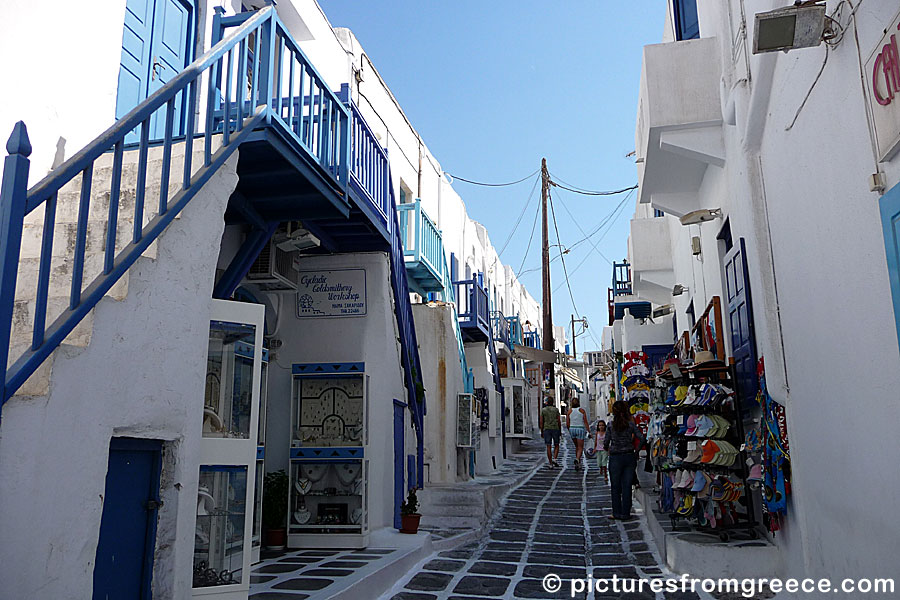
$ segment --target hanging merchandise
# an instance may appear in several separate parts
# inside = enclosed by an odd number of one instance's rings
[[[624,399],[629,405],[629,409],[634,420],[646,437],[650,422],[650,406],[652,385],[651,374],[646,362],[650,358],[644,351],[630,351],[624,355],[626,361],[622,373],[620,383],[624,390]]]
[[[790,453],[786,421],[786,411],[782,405],[774,401],[767,391],[765,380],[764,359],[760,358],[757,367],[757,374],[759,378],[759,391],[756,397],[762,412],[757,447],[761,447],[761,468],[763,488],[763,500],[764,520],[769,531],[774,532],[780,529],[787,510],[787,497],[791,492],[791,482]]]
[[[746,458],[740,396],[735,391],[734,366],[726,367],[723,361],[712,362],[702,355],[693,364],[685,363],[674,357],[666,361],[663,369],[655,374],[655,385],[652,389],[648,433],[650,441],[650,459],[656,470],[660,494],[658,500],[660,510],[671,517],[673,528],[685,521],[699,530],[713,532],[726,541],[734,530],[744,531],[752,538],[756,536],[752,497],[748,493]]]

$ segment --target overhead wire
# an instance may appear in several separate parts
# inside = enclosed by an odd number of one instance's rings
[[[517,279],[523,274],[522,268],[523,268],[529,252],[536,228],[536,225],[541,212],[541,206],[542,205],[538,204],[535,215],[531,232],[526,246],[526,250],[519,268],[516,275]]]
[[[548,198],[551,210],[551,214],[557,241],[558,249],[563,268],[565,280],[568,289],[574,312],[580,315],[580,313],[577,308],[569,280],[567,269],[562,248],[561,239],[559,234],[552,195],[548,189]]]
[[[607,216],[601,226],[608,223],[606,230],[598,240],[598,242],[605,238],[621,213],[621,209],[625,206],[625,203],[630,196],[630,194],[623,199],[623,200],[610,215]],[[591,256],[588,253],[575,267],[572,272],[573,275],[587,260]],[[552,291],[556,292],[562,284],[559,285]]]
[[[537,170],[522,178],[512,182],[496,183],[481,182],[460,177],[446,171],[444,173],[450,176],[453,180],[457,180],[471,184],[476,185],[490,187],[501,187],[515,185],[525,181],[538,173],[540,169]]]
[[[526,212],[531,202],[540,179],[536,177],[535,182],[523,208],[518,217],[512,230],[506,239],[502,247],[498,253],[498,258],[502,255],[512,239]]]

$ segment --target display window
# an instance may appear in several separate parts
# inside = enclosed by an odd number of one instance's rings
[[[248,475],[246,466],[202,465],[200,469],[196,514],[195,541],[193,564],[193,587],[198,588],[238,584],[242,583],[244,560],[244,545]]]
[[[249,324],[220,321],[212,321],[210,326],[203,422],[203,436],[249,439],[253,390],[253,361],[255,334],[255,326]]]

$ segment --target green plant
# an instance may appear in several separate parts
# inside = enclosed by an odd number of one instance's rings
[[[288,508],[289,478],[283,469],[265,475],[263,492],[262,513],[262,521],[267,529],[285,529]]]
[[[418,502],[416,492],[416,488],[411,488],[408,493],[407,499],[401,504],[401,515],[407,516],[410,515],[417,514],[418,506]]]

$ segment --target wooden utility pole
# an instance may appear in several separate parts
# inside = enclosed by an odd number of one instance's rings
[[[546,158],[542,158],[541,176],[542,180],[542,293],[543,319],[543,349],[553,352],[555,348],[553,332],[550,272],[549,233],[548,229],[547,206],[550,184]],[[548,393],[556,401],[555,370],[555,362],[544,362],[544,369],[549,371],[549,378]]]

